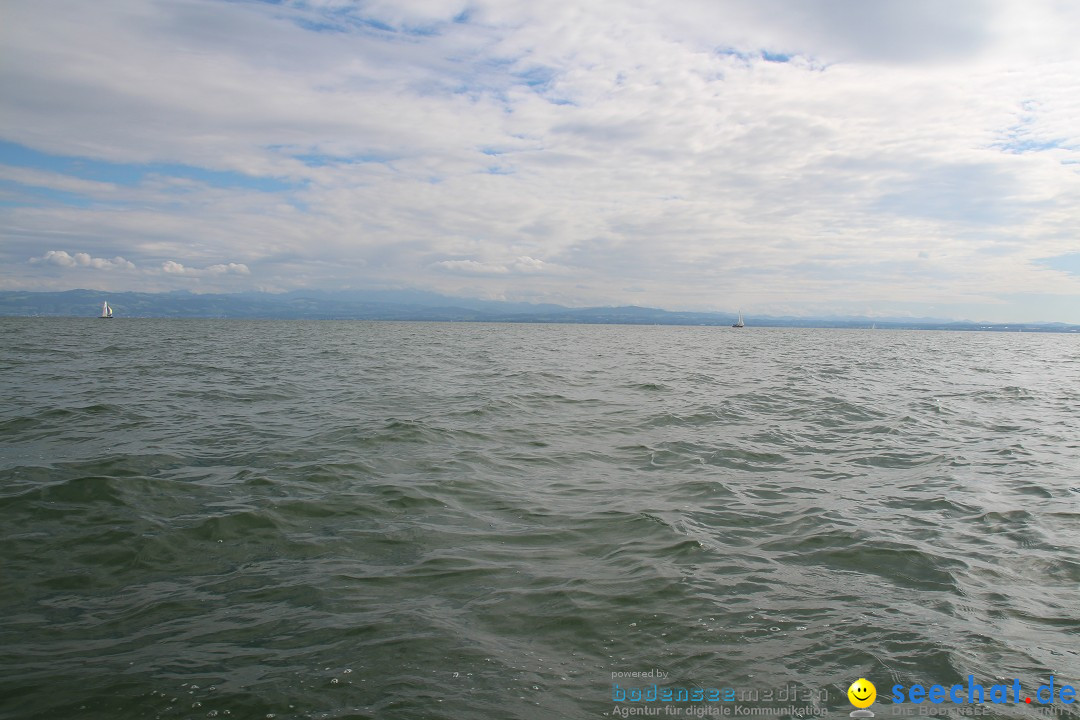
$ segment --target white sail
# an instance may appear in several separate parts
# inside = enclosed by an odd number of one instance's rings
[[[113,316],[113,312],[106,300],[103,304],[101,313],[100,318],[110,318]]]
[[[743,317],[740,310],[738,314],[738,318],[737,322],[732,325],[732,327],[741,328],[745,326],[744,324]]]

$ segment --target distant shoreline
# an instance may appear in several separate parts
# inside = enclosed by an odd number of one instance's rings
[[[185,315],[167,316],[142,315],[126,317],[118,316],[111,319],[130,320],[184,320],[321,322],[429,323],[454,324],[557,325],[662,327],[708,327],[722,330],[731,326],[724,323],[651,322],[588,320],[465,319],[461,320],[426,318],[303,317],[255,316],[213,316]],[[876,328],[854,324],[813,324],[812,323],[761,323],[754,326],[746,326],[743,330],[764,329],[854,330],[873,332],[902,330],[909,331],[1026,333],[1080,334],[1080,326],[1007,325],[980,325],[963,323],[943,324],[901,324],[879,323]],[[0,319],[94,320],[101,318],[91,315],[17,315],[0,313]]]
[[[58,292],[0,291],[0,317],[98,317],[102,301],[107,299],[117,319],[230,319],[379,321],[613,325],[652,325],[730,327],[737,313],[672,311],[638,306],[573,308],[555,305],[539,305],[447,297],[429,293],[406,291],[257,293],[220,294],[103,292],[90,289]],[[909,329],[984,332],[1080,333],[1080,325],[1055,322],[984,322],[930,318],[830,316],[790,317],[755,316],[746,312],[746,330],[763,327],[859,329],[869,331]]]

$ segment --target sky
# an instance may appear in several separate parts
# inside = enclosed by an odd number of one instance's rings
[[[677,310],[742,311],[747,315],[855,315],[1080,323],[1080,43],[1080,5],[1066,0],[672,0],[521,1],[517,0],[156,0],[6,0],[0,7],[0,289],[215,292],[416,288],[458,296],[581,306],[634,304]]]

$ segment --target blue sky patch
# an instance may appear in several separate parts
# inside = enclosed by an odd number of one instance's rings
[[[992,146],[1012,154],[1021,154],[1031,152],[1037,152],[1054,149],[1062,147],[1062,139],[1054,139],[1046,141],[1040,141],[1032,139],[1026,139],[1022,137],[1014,137],[1004,142],[996,144]]]
[[[715,49],[718,55],[736,58],[745,62],[749,62],[753,56],[749,53],[730,47],[720,47]]]
[[[294,159],[299,160],[309,167],[321,167],[362,164],[386,164],[395,159],[389,156],[370,153],[363,153],[354,155],[340,156],[316,153],[293,154]]]
[[[297,18],[293,20],[300,28],[313,32],[324,33],[343,33],[346,29],[339,23],[312,20],[305,18]]]
[[[792,56],[784,53],[775,53],[765,50],[764,49],[761,53],[762,58],[768,62],[783,63],[789,62],[792,58]]]
[[[1072,275],[1080,276],[1080,252],[1076,253],[1070,253],[1058,256],[1038,259],[1036,262],[1050,268],[1068,273]]]
[[[555,74],[551,69],[537,66],[521,72],[513,73],[513,76],[519,79],[526,85],[533,88],[546,86],[554,78]]]
[[[174,163],[116,163],[73,156],[63,156],[47,154],[15,143],[0,141],[0,163],[20,167],[52,172],[82,179],[133,187],[154,176],[182,178],[197,181],[216,188],[241,188],[264,192],[278,192],[298,188],[300,184],[277,178],[253,176],[233,171],[221,171]]]
[[[319,33],[347,33],[353,31],[372,34],[372,31],[384,37],[391,35],[417,36],[422,37],[439,36],[441,27],[446,23],[431,23],[423,25],[403,25],[397,27],[376,18],[357,14],[349,7],[333,9],[326,9],[314,12],[309,17],[294,17],[290,18],[296,25],[306,30]],[[461,24],[468,21],[468,15],[466,11],[454,18],[453,22]],[[462,16],[464,20],[458,21]]]

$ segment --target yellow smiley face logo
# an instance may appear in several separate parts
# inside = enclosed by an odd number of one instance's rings
[[[849,686],[847,693],[850,701],[856,708],[865,709],[874,703],[876,699],[876,688],[872,683],[864,678],[860,678]]]

